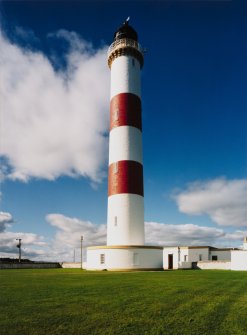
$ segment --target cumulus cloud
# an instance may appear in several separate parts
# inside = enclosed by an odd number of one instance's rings
[[[71,261],[71,256],[74,249],[79,249],[80,247],[81,235],[84,238],[83,247],[86,247],[92,245],[106,245],[106,225],[98,225],[89,221],[85,221],[75,218],[68,217],[61,214],[50,214],[46,216],[46,221],[51,225],[57,228],[54,239],[52,243],[52,254],[57,260],[61,261],[70,259]]]
[[[190,246],[202,245],[206,245],[224,247],[238,247],[242,245],[244,237],[247,236],[247,231],[242,231],[238,230],[232,233],[226,232],[222,229],[211,227],[201,226],[193,224],[182,224],[178,225],[153,222],[146,222],[145,225],[146,243],[151,245],[152,244],[157,244],[163,246],[176,246],[178,245],[183,246],[192,245]]]
[[[227,234],[221,229],[200,226],[192,224],[186,224],[178,225],[153,222],[145,222],[145,226],[146,244],[153,245],[169,246],[180,245],[211,245],[226,246],[228,247],[241,245],[244,237],[247,232],[239,232],[234,234],[236,235]],[[89,221],[85,221],[75,218],[68,217],[60,214],[50,214],[46,216],[46,221],[51,225],[57,228],[52,244],[52,248],[50,251],[50,255],[55,259],[61,261],[68,260],[72,260],[74,248],[79,250],[80,246],[80,238],[83,234],[84,239],[83,244],[84,248],[91,245],[106,245],[106,225],[98,225]]]
[[[107,155],[107,142],[106,131],[108,127],[108,111],[109,71],[106,64],[106,47],[96,50],[88,43],[82,40],[76,33],[63,30],[53,34],[53,38],[62,38],[69,42],[69,47],[65,55],[66,61],[66,66],[57,68],[51,62],[42,52],[24,48],[11,42],[0,33],[0,68],[1,76],[0,80],[1,118],[1,143],[0,154],[4,159],[3,172],[9,178],[26,181],[32,178],[41,178],[52,180],[62,175],[71,176],[83,176],[89,178],[94,182],[100,181],[104,175],[104,166]],[[22,36],[25,31],[21,30]]]
[[[56,235],[56,240],[59,244],[63,243],[71,247],[76,246],[80,246],[80,240],[82,235],[85,241],[85,245],[97,245],[97,244],[101,245],[106,243],[106,225],[98,225],[93,223],[89,221],[84,221],[76,218],[72,218],[65,216],[61,214],[50,214],[46,216],[46,221],[51,225],[58,229]]]
[[[247,226],[247,179],[231,180],[227,180],[223,178],[221,179],[217,179],[205,182],[199,182],[191,183],[188,188],[175,196],[178,207],[181,212],[192,215],[199,215],[206,214],[217,224],[223,226]]]
[[[146,222],[146,242],[149,244],[156,243],[160,245],[166,245],[170,246],[179,245],[210,245],[216,241],[217,239],[222,238],[225,234],[223,230],[209,227],[202,227],[197,225],[191,224],[182,224],[178,225],[170,224],[165,224],[154,222]]]
[[[7,227],[13,222],[13,219],[11,214],[6,212],[0,212],[0,233],[4,231],[6,228]]]
[[[36,235],[38,234],[19,232],[15,232],[7,231],[7,229],[11,227],[11,225],[14,221],[12,215],[6,212],[0,212],[0,253],[1,257],[16,257],[18,251],[17,247],[18,241],[15,239],[19,238],[23,240],[22,251],[23,257],[29,257],[31,256],[36,257],[45,254],[45,249],[44,249],[47,245],[42,236]]]
[[[7,230],[0,232],[0,253],[1,257],[17,257],[18,251],[16,238],[22,238],[22,243],[23,257],[35,260],[58,261],[72,261],[74,257],[74,251],[76,251],[76,261],[80,261],[80,246],[81,236],[83,236],[84,260],[86,257],[85,247],[93,245],[106,245],[106,224],[99,225],[91,222],[54,213],[46,216],[46,222],[55,228],[55,233],[52,239],[45,238],[36,234],[19,232],[15,233]],[[222,229],[211,227],[207,227],[191,224],[182,224],[178,225],[153,222],[145,222],[146,244],[165,246],[208,245],[222,247],[241,247],[244,237],[247,236],[247,231],[238,230],[231,232],[227,232]],[[5,222],[11,222],[12,216],[8,213],[4,213],[9,215],[5,215]]]

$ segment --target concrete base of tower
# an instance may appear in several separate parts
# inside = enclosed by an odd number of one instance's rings
[[[94,247],[87,247],[87,270],[100,270],[119,271],[158,270],[163,270],[163,248],[156,246],[96,246]]]

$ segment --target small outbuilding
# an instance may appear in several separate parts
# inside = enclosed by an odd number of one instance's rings
[[[231,248],[217,248],[209,246],[177,246],[175,247],[164,247],[163,252],[163,267],[165,270],[172,269],[178,269],[203,268],[207,268],[209,263],[213,262],[214,266],[209,268],[222,268],[229,269],[230,265],[227,263],[231,261]],[[207,265],[204,265],[205,262]]]

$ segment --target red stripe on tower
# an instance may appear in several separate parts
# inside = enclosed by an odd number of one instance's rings
[[[111,98],[110,109],[110,130],[116,127],[121,126],[126,126],[126,125],[135,127],[142,130],[141,109],[141,101],[139,97],[134,94],[128,93],[121,93]]]
[[[136,194],[142,196],[143,196],[143,167],[140,163],[133,161],[117,161],[119,162],[113,163],[109,166],[109,174],[108,197],[115,194],[126,193]]]

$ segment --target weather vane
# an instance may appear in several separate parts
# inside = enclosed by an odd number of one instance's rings
[[[128,24],[129,20],[130,20],[130,16],[128,16],[126,20],[125,19],[124,24]]]

